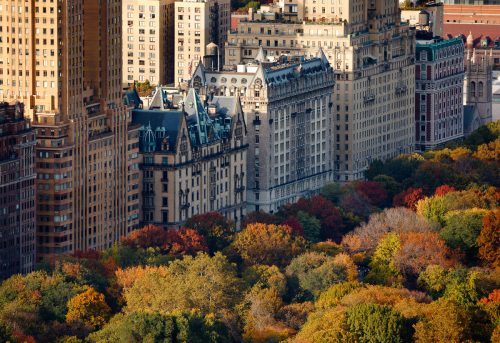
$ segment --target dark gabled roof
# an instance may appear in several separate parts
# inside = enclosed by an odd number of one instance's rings
[[[136,90],[137,89],[133,89],[125,93],[125,104],[129,106],[131,106],[135,108],[142,108],[143,103],[139,95]]]
[[[148,110],[136,109],[132,111],[132,123],[141,125],[144,129],[150,127],[156,138],[155,142],[156,144],[155,151],[161,151],[162,149],[161,145],[164,137],[168,134],[170,150],[175,150],[178,134],[181,126],[181,122],[183,119],[183,114],[181,110],[170,110],[166,111],[158,110]],[[140,150],[143,151],[144,146],[142,140],[144,136],[140,136]],[[144,132],[145,130],[140,130]]]

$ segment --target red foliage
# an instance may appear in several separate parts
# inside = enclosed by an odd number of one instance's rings
[[[171,229],[167,231],[167,243],[166,243],[169,247],[169,254],[180,255],[189,254],[193,255],[199,252],[207,252],[208,248],[204,237],[199,234],[196,230],[184,228],[180,228],[182,229],[176,230]]]
[[[415,188],[411,187],[406,190],[396,195],[393,200],[393,206],[398,207],[403,206],[415,210],[418,201],[424,198],[424,194],[422,188]]]
[[[285,225],[291,228],[293,233],[299,235],[303,236],[303,229],[299,221],[296,217],[292,216],[293,217],[290,217],[282,223],[280,224]]]
[[[331,239],[338,240],[341,236],[343,227],[341,214],[337,207],[330,201],[320,195],[318,195],[311,198],[302,198],[296,203],[284,206],[280,212],[282,217],[287,218],[294,216],[300,211],[302,211],[317,218],[321,223],[321,235],[322,239]]]
[[[122,239],[122,244],[132,247],[139,248],[159,248],[168,254],[176,255],[183,254],[194,254],[201,251],[209,251],[204,237],[194,229],[182,228],[178,230],[172,229],[168,230],[152,225],[148,225],[143,228],[133,232]]]
[[[447,194],[448,193],[456,191],[456,190],[453,186],[445,185],[441,185],[435,189],[434,195],[437,196],[443,196]]]
[[[14,331],[12,334],[13,337],[16,341],[26,343],[36,343],[36,341],[34,337],[32,336],[26,335],[20,331],[18,330],[14,330]]]
[[[132,232],[128,235],[122,239],[122,244],[132,247],[148,248],[149,247],[163,247],[167,239],[167,232],[163,228],[153,225],[147,225],[141,229]]]
[[[359,181],[354,184],[356,191],[364,195],[372,205],[379,207],[383,206],[387,198],[387,194],[385,190],[381,184],[377,182],[371,181]]]

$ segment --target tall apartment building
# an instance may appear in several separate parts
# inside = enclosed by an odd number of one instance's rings
[[[416,146],[417,150],[423,151],[435,148],[453,140],[463,137],[464,133],[463,123],[464,119],[463,94],[464,74],[464,46],[461,38],[454,38],[447,40],[434,35],[432,31],[417,31],[416,58],[416,96],[415,100]]]
[[[0,99],[9,101],[16,100],[24,102],[27,113],[37,131],[36,163],[37,169],[37,253],[40,258],[81,250],[106,248],[138,226],[139,199],[134,199],[134,192],[138,192],[139,180],[134,178],[138,163],[137,131],[130,124],[130,112],[123,102],[121,87],[122,82],[121,40],[122,28],[121,1],[33,1],[16,2],[1,0],[0,5],[0,74],[4,84],[0,86]]]
[[[35,211],[35,146],[36,142],[35,133],[28,120],[24,118],[23,108],[21,104],[10,105],[6,103],[0,103],[0,110],[0,281],[14,274],[31,272],[35,266],[36,238],[35,226],[36,222]]]
[[[301,57],[289,60],[285,57],[274,63],[267,63],[261,49],[255,63],[240,65],[230,70],[218,71],[200,64],[194,73],[191,85],[209,97],[213,94],[218,95],[240,96],[248,126],[249,147],[247,168],[248,186],[247,198],[249,211],[258,211],[275,212],[281,206],[317,192],[326,184],[333,181],[333,138],[330,133],[333,122],[333,100],[334,74],[326,58],[321,52],[320,57],[308,59]]]
[[[140,126],[140,147],[142,179],[142,223],[147,224],[151,223],[162,226],[178,228],[182,223],[193,215],[215,211],[234,221],[239,228],[246,211],[246,186],[247,182],[246,169],[247,158],[246,125],[238,98],[233,96],[215,96],[203,102],[193,88],[185,96],[176,90],[158,87],[148,109],[142,108],[142,104],[135,90],[127,95],[130,103],[135,105],[132,122]]]
[[[218,50],[219,62],[222,65],[224,57],[224,44],[227,39],[227,33],[230,28],[231,15],[230,10],[230,0],[179,0],[175,2],[175,23],[174,34],[175,56],[175,84],[177,85],[189,81],[194,70],[203,56],[207,54],[207,46],[216,44]]]
[[[122,81],[124,85],[131,84],[135,81],[143,82],[149,81],[152,85],[173,83],[174,77],[174,0],[122,0],[122,12],[123,18],[122,25],[122,46],[123,74]]]
[[[314,54],[321,47],[334,69],[336,82],[334,96],[334,146],[336,161],[336,180],[351,180],[363,178],[369,163],[375,159],[384,160],[414,149],[415,139],[414,101],[415,83],[415,28],[401,22],[398,2],[394,0],[366,2],[362,0],[331,2],[325,3],[311,0],[292,6],[291,12],[297,11],[297,20],[293,22],[279,18],[273,21],[255,20],[241,21],[237,30],[230,33],[225,49],[226,64],[246,63],[255,59],[261,46],[268,56]]]

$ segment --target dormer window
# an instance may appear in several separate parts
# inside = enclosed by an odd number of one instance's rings
[[[423,61],[427,61],[427,51],[421,51],[420,54],[420,60]]]

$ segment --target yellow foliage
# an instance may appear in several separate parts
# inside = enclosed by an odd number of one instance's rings
[[[357,267],[354,262],[352,258],[348,255],[344,253],[340,253],[335,256],[333,262],[338,265],[344,266],[346,270],[347,274],[347,280],[350,281],[356,281],[358,277],[358,274]]]
[[[90,287],[86,291],[75,296],[68,301],[68,311],[66,315],[66,322],[81,321],[87,325],[97,328],[102,327],[107,322],[111,315],[111,309],[106,303],[104,295],[96,291],[94,288]]]

